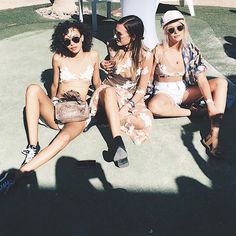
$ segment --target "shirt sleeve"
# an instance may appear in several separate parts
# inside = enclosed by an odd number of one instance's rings
[[[199,74],[206,71],[207,69],[207,68],[202,59],[202,57],[200,53],[200,51],[196,46],[191,43],[190,43],[184,47],[183,50],[183,55],[185,67],[185,78],[186,82],[190,85],[196,85],[197,81],[197,78],[198,74]]]

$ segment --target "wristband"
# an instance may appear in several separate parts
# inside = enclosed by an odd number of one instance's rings
[[[133,109],[135,106],[135,102],[131,99],[129,101],[128,99],[128,104],[130,104]]]
[[[207,99],[205,102],[207,103],[205,104],[214,103],[212,99]]]

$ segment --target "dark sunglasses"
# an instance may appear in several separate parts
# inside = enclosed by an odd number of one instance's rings
[[[69,46],[71,43],[72,40],[74,43],[79,43],[81,38],[81,37],[76,36],[71,39],[66,39],[64,40],[64,44],[65,46]]]
[[[169,34],[173,34],[177,29],[180,33],[184,28],[184,25],[179,25],[176,27],[172,27],[167,29],[167,31]]]
[[[121,39],[121,33],[116,31],[115,29],[113,32],[113,34],[115,39]]]

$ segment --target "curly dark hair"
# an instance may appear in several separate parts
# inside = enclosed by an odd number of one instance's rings
[[[53,34],[51,38],[52,42],[50,46],[50,51],[55,52],[65,56],[72,57],[73,53],[64,45],[64,36],[69,33],[68,32],[69,28],[73,28],[79,30],[80,34],[84,36],[84,40],[82,43],[82,48],[84,52],[88,52],[91,50],[92,44],[92,34],[91,30],[89,26],[83,23],[76,21],[68,21],[68,20],[64,22],[61,22],[56,26]]]

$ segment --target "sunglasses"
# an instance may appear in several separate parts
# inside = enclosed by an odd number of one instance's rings
[[[121,39],[121,33],[116,31],[115,29],[113,32],[113,34],[115,39]]]
[[[76,36],[70,39],[66,39],[64,40],[64,44],[65,46],[69,46],[71,43],[72,40],[74,43],[79,43],[81,38],[81,37]]]
[[[183,30],[184,30],[184,25],[179,25],[176,27],[172,27],[167,29],[167,32],[170,34],[174,34],[172,33],[176,32],[176,30],[180,32]]]

